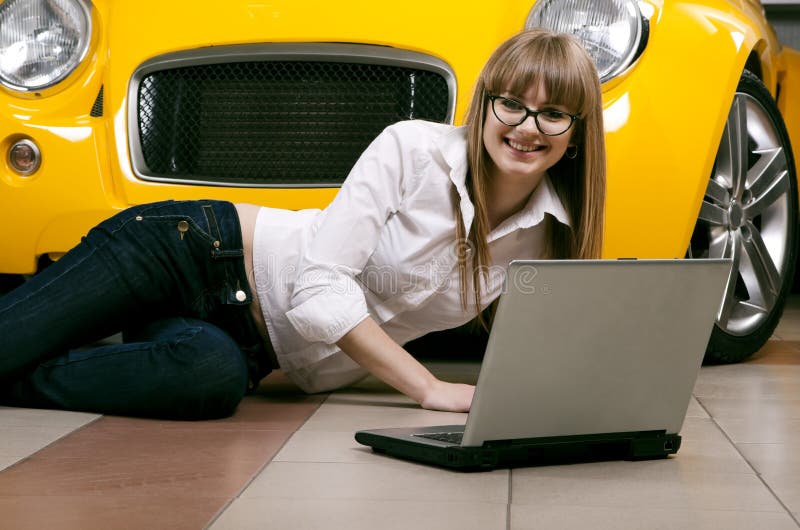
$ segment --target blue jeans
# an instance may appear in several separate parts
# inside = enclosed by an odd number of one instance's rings
[[[248,310],[252,297],[245,274],[241,230],[236,210],[231,203],[216,201],[169,201],[132,207],[94,227],[74,249],[15,290],[0,298],[0,402],[9,405],[69,409],[109,414],[184,419],[205,419],[231,415],[247,390],[252,388],[271,370],[265,347]],[[122,330],[124,343],[80,348]]]

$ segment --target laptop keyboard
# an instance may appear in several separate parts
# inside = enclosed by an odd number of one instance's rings
[[[462,441],[463,436],[464,432],[444,432],[442,433],[424,433],[416,434],[413,436],[423,438],[430,439],[442,442],[451,443],[456,445],[460,445]]]

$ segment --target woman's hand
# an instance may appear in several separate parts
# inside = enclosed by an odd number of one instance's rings
[[[420,401],[420,405],[426,409],[453,412],[468,412],[470,408],[475,388],[473,385],[453,383],[445,382],[437,379],[431,386]]]

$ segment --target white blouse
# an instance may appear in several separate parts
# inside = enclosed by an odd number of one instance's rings
[[[466,233],[475,213],[465,185],[467,169],[466,132],[464,128],[422,121],[405,121],[387,127],[363,153],[329,206],[323,210],[289,211],[262,207],[257,219],[254,242],[255,283],[271,342],[283,372],[307,392],[325,391],[354,382],[368,374],[338,349],[335,342],[369,315],[400,345],[430,332],[460,326],[475,317],[475,307],[461,308],[456,248],[456,207],[461,209]],[[567,225],[569,218],[547,178],[543,179],[523,209],[495,228],[488,236],[491,256],[489,283],[481,298],[484,308],[502,291],[506,264],[513,259],[533,259],[543,256],[546,212]]]

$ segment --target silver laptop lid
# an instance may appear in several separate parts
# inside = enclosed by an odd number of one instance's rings
[[[681,427],[731,268],[731,260],[547,260],[511,262],[485,354],[462,445],[479,445],[488,440],[659,430],[677,434]]]

